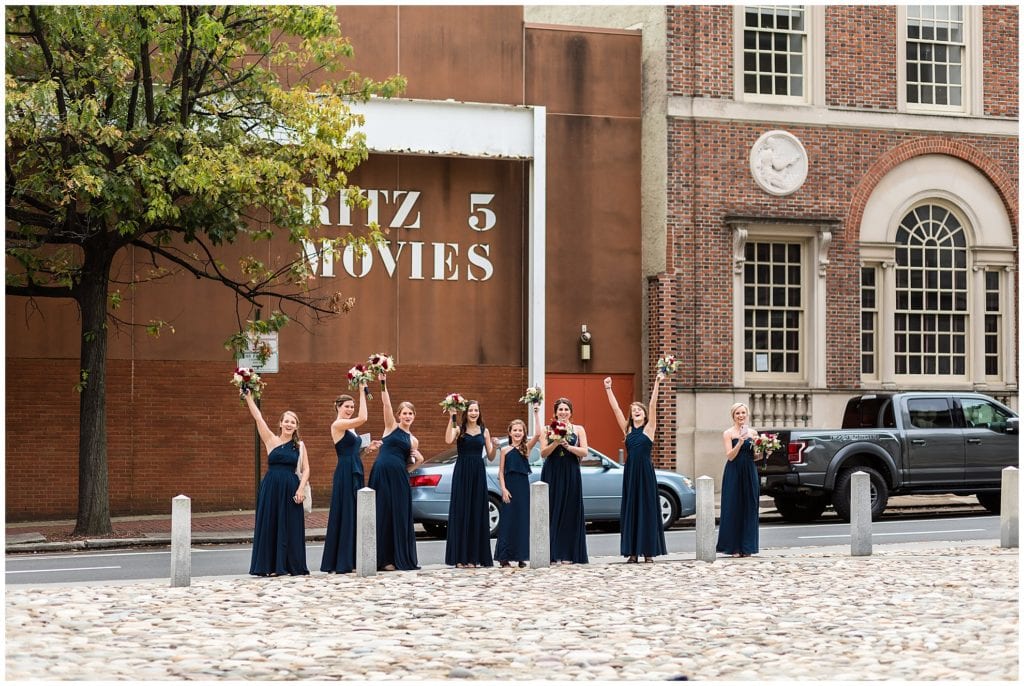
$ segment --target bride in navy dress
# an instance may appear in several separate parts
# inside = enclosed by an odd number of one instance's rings
[[[525,567],[530,554],[529,538],[530,485],[529,476],[532,472],[529,462],[529,454],[538,440],[537,434],[527,441],[527,428],[522,419],[514,419],[507,428],[508,445],[501,449],[499,467],[499,485],[503,501],[494,558],[498,560],[501,567],[511,567],[510,561],[518,561],[519,567]],[[534,404],[535,427],[542,429],[538,405]]]
[[[630,421],[628,425],[612,390],[612,381],[610,377],[603,379],[607,397],[617,421],[625,437],[626,460],[623,479],[620,512],[620,554],[627,557],[627,563],[636,563],[640,555],[644,556],[644,563],[652,563],[654,556],[667,554],[661,517],[656,475],[651,459],[651,451],[656,433],[656,409],[660,382],[665,378],[661,372],[657,374],[648,407],[637,401],[630,404]]]
[[[732,426],[722,433],[727,462],[724,469],[721,494],[721,510],[718,539],[716,548],[717,552],[738,557],[747,557],[758,552],[760,483],[755,464],[753,442],[758,434],[748,426],[749,410],[744,403],[736,403],[731,407]]]
[[[481,415],[479,402],[470,400],[464,412],[461,426],[456,424],[456,413],[452,411],[445,438],[446,444],[457,443],[457,459],[453,471],[446,542],[445,563],[459,567],[493,567],[490,543],[489,505],[486,474],[482,454],[486,448],[487,460],[493,459],[495,448]]]
[[[410,402],[399,403],[397,420],[393,410],[384,375],[380,375],[384,418],[384,431],[379,454],[371,469],[368,486],[376,491],[376,516],[377,562],[378,569],[386,571],[419,569],[412,511],[412,495],[408,473],[424,460],[418,448],[418,440],[409,432],[415,417],[415,409]]]
[[[359,387],[359,411],[356,415],[354,398],[346,394],[340,395],[335,401],[337,416],[330,428],[338,462],[334,472],[331,502],[320,570],[329,573],[347,573],[355,570],[356,503],[358,490],[364,487],[364,471],[360,454],[361,440],[355,430],[367,421],[366,386],[364,382]],[[375,450],[377,444],[371,443],[367,450]]]
[[[268,469],[260,483],[257,497],[252,554],[249,574],[262,576],[295,575],[309,574],[306,562],[304,515],[303,505],[305,486],[309,478],[309,463],[304,444],[299,440],[297,415],[290,411],[284,412],[279,422],[280,434],[276,436],[268,426],[249,392],[245,391],[242,395],[257,426],[259,434],[268,454]],[[300,474],[295,474],[300,461],[302,466]]]
[[[567,398],[559,398],[554,404],[555,418],[567,426],[570,434],[564,439],[553,439],[546,430],[540,432],[541,456],[545,459],[540,479],[549,485],[550,549],[552,564],[588,563],[580,462],[588,454],[586,433],[583,425],[572,425],[572,404]]]

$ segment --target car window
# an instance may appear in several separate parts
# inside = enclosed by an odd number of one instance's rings
[[[907,400],[907,407],[911,425],[916,428],[926,429],[945,428],[954,428],[954,423],[948,401],[944,398],[912,398]]]
[[[1009,415],[1000,408],[982,399],[970,398],[962,398],[960,401],[967,428],[981,428],[999,432],[1005,432],[1006,422]]]

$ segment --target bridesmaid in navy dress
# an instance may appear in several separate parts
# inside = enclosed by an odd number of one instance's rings
[[[515,419],[508,425],[508,445],[501,449],[499,468],[499,484],[504,504],[502,508],[495,551],[495,556],[501,567],[510,567],[510,561],[518,561],[519,567],[525,567],[530,554],[529,547],[530,474],[529,453],[538,440],[536,435],[527,440],[527,426],[521,419]],[[534,405],[535,425],[540,428],[539,406]]]
[[[744,403],[736,403],[731,407],[732,426],[722,433],[727,462],[724,470],[721,494],[721,510],[717,551],[735,557],[747,557],[758,552],[758,539],[760,484],[754,460],[753,442],[758,434],[748,426],[749,410]]]
[[[555,564],[588,563],[580,461],[588,454],[585,427],[571,424],[572,404],[567,398],[559,398],[554,405],[556,419],[566,424],[570,432],[567,439],[552,440],[547,431],[540,431],[541,455],[545,460],[540,479],[549,485],[550,547],[551,562]]]
[[[488,430],[483,422],[478,401],[469,401],[460,426],[456,424],[456,413],[452,411],[445,438],[447,444],[457,442],[457,458],[453,472],[446,543],[445,564],[459,567],[493,567],[490,542],[489,506],[485,466],[481,456],[486,448],[487,460],[493,459],[495,448]]]
[[[644,555],[644,563],[652,563],[654,556],[667,554],[661,517],[656,475],[651,459],[651,451],[656,433],[656,410],[659,387],[664,375],[659,373],[656,378],[648,407],[637,401],[630,404],[630,421],[628,425],[612,390],[612,381],[610,377],[603,379],[608,399],[618,423],[625,436],[626,461],[624,471],[620,512],[620,554],[627,557],[627,563],[636,563],[639,555]]]
[[[418,440],[409,432],[415,417],[415,409],[411,403],[403,402],[399,404],[397,420],[393,410],[384,375],[380,375],[384,417],[384,431],[379,454],[371,470],[368,486],[376,491],[376,517],[377,561],[378,569],[386,571],[419,569],[411,503],[412,496],[408,473],[422,462],[423,458],[418,449]]]
[[[359,412],[356,416],[354,398],[346,394],[340,395],[335,401],[337,416],[331,427],[331,434],[337,456],[337,463],[333,478],[333,487],[322,560],[320,570],[324,572],[343,573],[353,572],[355,565],[355,548],[356,492],[364,486],[364,473],[360,452],[361,441],[355,429],[367,422],[366,383],[359,385]],[[368,450],[375,449],[376,445],[372,443]]]
[[[304,575],[309,573],[306,562],[303,500],[305,487],[309,477],[309,463],[304,444],[299,440],[297,415],[290,411],[284,412],[279,422],[280,434],[276,435],[270,430],[250,393],[245,391],[243,397],[254,420],[268,454],[268,469],[260,484],[257,497],[252,555],[249,574],[263,576]],[[301,474],[296,475],[296,470],[301,461]]]

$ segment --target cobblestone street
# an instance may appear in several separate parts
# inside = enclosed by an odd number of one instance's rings
[[[290,578],[198,578],[187,588],[169,588],[166,582],[6,588],[6,675],[8,679],[148,680],[171,679],[549,679],[553,680],[640,679],[768,680],[1018,680],[1018,554],[991,546],[944,547],[938,543],[929,549],[883,551],[866,558],[805,548],[780,557],[722,558],[711,564],[688,560],[662,561],[653,565],[597,564],[540,569],[431,569],[366,578],[326,575]]]

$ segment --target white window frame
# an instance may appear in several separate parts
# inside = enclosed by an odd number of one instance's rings
[[[964,12],[964,48],[962,78],[962,98],[960,106],[909,103],[906,96],[907,36],[907,26],[908,20],[907,5],[898,5],[897,10],[897,108],[899,112],[955,116],[973,115],[980,116],[983,112],[982,11],[983,7],[979,5],[962,5]]]
[[[733,238],[733,380],[736,387],[771,385],[775,387],[823,388],[826,382],[825,371],[825,331],[826,296],[825,279],[828,262],[828,252],[832,239],[832,224],[783,222],[754,218],[729,218],[726,223],[731,226]],[[744,286],[745,250],[747,242],[778,242],[801,243],[803,247],[802,282],[802,296],[803,322],[800,346],[800,373],[745,372],[745,307]]]
[[[754,94],[744,92],[744,53],[745,5],[734,6],[734,100],[738,102],[780,104],[823,107],[825,103],[824,72],[825,35],[825,7],[820,5],[804,5],[806,31],[807,35],[804,58],[804,92],[802,96],[785,96]]]
[[[880,372],[880,340],[883,334],[882,328],[883,314],[883,301],[881,287],[882,279],[880,263],[863,263],[858,274],[858,280],[860,288],[860,317],[858,318],[860,347],[859,352],[861,379],[878,381]],[[865,355],[863,344],[863,317],[865,313],[870,313],[873,319],[873,348],[871,352],[873,370],[870,374],[863,371],[863,359]],[[874,283],[873,288],[875,297],[873,309],[865,310],[863,306],[863,273],[866,269],[874,273]]]

